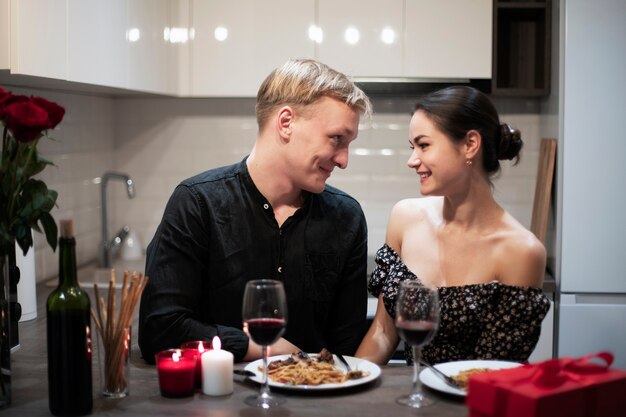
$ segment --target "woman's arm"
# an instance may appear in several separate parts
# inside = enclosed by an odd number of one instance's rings
[[[371,361],[380,365],[386,364],[389,360],[397,347],[399,340],[393,319],[386,310],[383,302],[381,293],[378,299],[378,304],[373,322],[358,349],[355,356],[361,358]]]

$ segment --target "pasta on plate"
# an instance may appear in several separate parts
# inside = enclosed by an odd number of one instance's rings
[[[298,352],[293,354],[288,359],[273,361],[268,364],[268,376],[272,381],[292,385],[308,385],[315,386],[323,384],[340,384],[349,380],[359,379],[368,376],[370,372],[355,370],[347,372],[335,366],[333,354],[324,349],[318,355],[310,356],[303,352]]]

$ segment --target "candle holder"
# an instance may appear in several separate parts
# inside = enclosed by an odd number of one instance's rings
[[[189,349],[169,349],[157,353],[155,356],[160,390],[162,396],[173,398],[186,397],[194,395],[197,350]]]
[[[197,389],[202,389],[202,363],[200,358],[202,354],[210,348],[211,344],[209,341],[188,341],[180,345],[181,349],[188,349],[195,352],[196,360],[195,385]]]

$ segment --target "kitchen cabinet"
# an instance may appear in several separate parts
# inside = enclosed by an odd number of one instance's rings
[[[545,96],[550,93],[551,29],[551,0],[521,1],[514,1],[494,0],[494,53],[492,86],[491,91],[493,95],[512,96]]]
[[[178,4],[167,0],[111,0],[104,2],[97,0],[68,0],[67,50],[68,74],[67,80],[71,81],[162,94],[176,94],[177,83],[170,63],[176,47],[164,39],[164,29],[170,26],[170,3]]]
[[[10,50],[9,41],[10,37],[9,12],[9,0],[0,0],[0,70],[5,70],[10,68]]]
[[[11,73],[45,77],[64,80],[67,76],[67,51],[66,44],[67,4],[66,0],[49,0],[45,1],[31,0],[10,0],[9,8],[10,12],[10,65]]]
[[[128,40],[129,56],[128,74],[129,82],[128,87],[134,90],[170,94],[176,94],[176,80],[171,68],[168,64],[174,55],[176,45],[165,41],[164,36],[165,28],[170,28],[168,4],[170,0],[129,0]]]
[[[289,0],[240,0],[235,2],[228,0],[196,0],[191,2],[191,29],[194,35],[191,45],[191,87],[190,96],[254,97],[263,79],[275,68],[290,58],[314,58],[314,43],[309,37],[309,27],[314,24],[314,0],[303,0],[296,2]]]
[[[402,81],[424,79],[489,79],[491,75],[493,0],[346,0],[339,2],[332,0],[238,0],[112,0],[105,2],[97,0],[0,0],[1,10],[0,18],[11,23],[2,25],[2,30],[11,30],[0,42],[0,68],[10,68],[10,73],[37,76],[41,80],[55,79],[69,81],[57,88],[79,89],[102,86],[134,91],[189,97],[254,97],[260,84],[270,71],[290,58],[315,58],[362,81],[382,79]],[[174,43],[166,36],[175,27],[184,32],[187,42]],[[33,78],[19,79],[27,84]]]
[[[128,0],[109,0],[105,2],[98,0],[68,0],[67,27],[67,61],[68,69],[67,80],[90,84],[121,88],[129,87],[128,67],[129,63],[129,49],[127,39],[128,17]]]
[[[170,16],[185,0],[111,0],[104,2],[97,0],[2,0],[2,13],[9,12],[8,23],[2,26],[3,30],[10,27],[10,32],[0,46],[0,68],[8,68],[10,73],[38,77],[34,82],[50,79],[70,81],[64,85],[70,90],[79,82],[82,89],[88,85],[109,87],[160,94],[177,94],[178,83],[176,67],[171,65],[172,59],[176,59],[176,46],[164,40],[164,31],[170,24]],[[11,51],[7,59],[1,57],[6,56],[6,50]]]
[[[491,78],[492,28],[492,0],[476,0],[469,2],[462,0],[394,0],[383,2],[376,0],[351,0],[339,2],[332,0],[318,0],[318,24],[324,35],[324,39],[317,47],[317,57],[322,61],[357,78],[419,78],[448,79]],[[350,31],[358,30],[360,37],[357,42],[351,43],[346,38]]]
[[[493,5],[492,0],[436,0],[405,0],[405,54],[404,77],[436,78],[491,79],[492,63],[492,33]]]
[[[317,45],[316,57],[321,61],[338,70],[354,77],[403,77],[403,51],[404,45],[403,26],[404,0],[344,0],[339,2],[334,0],[317,0],[317,24],[323,34],[323,39]]]

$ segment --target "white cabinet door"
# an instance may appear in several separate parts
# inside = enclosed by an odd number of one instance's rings
[[[289,58],[314,57],[314,44],[308,35],[309,28],[314,22],[314,0],[302,0],[295,2],[291,0],[194,0],[192,4],[192,29],[194,33],[191,49],[191,96],[218,96],[231,97],[256,96],[259,85],[271,70],[281,65]]]
[[[385,1],[375,0],[318,0],[318,25],[323,33],[323,40],[317,45],[317,56],[319,60],[336,69],[354,77],[402,77],[403,29],[403,0],[389,0]]]
[[[405,25],[406,29],[404,75],[408,77],[433,78],[467,78],[490,79],[492,70],[492,50],[493,4],[492,0],[406,0]]]
[[[11,52],[10,61],[11,73],[31,75],[64,80],[67,74],[66,59],[66,21],[67,5],[66,0],[48,0],[44,1],[32,0],[10,0],[10,20],[11,32],[10,36]]]
[[[104,2],[100,0],[68,0],[67,45],[67,52],[68,80],[83,83],[113,87],[124,88],[129,88],[128,72],[129,60],[129,48],[127,40],[128,16],[128,0],[108,0]]]
[[[169,15],[168,0],[130,0],[129,5],[129,23],[128,27],[129,51],[129,87],[134,90],[159,93],[174,93],[175,83],[171,76],[171,67],[168,63],[169,44],[164,38],[165,28],[169,26]]]
[[[10,37],[9,0],[0,0],[0,69],[10,69]]]

